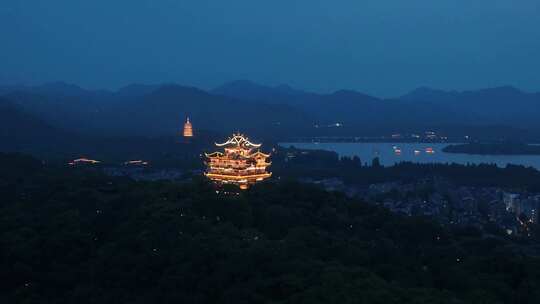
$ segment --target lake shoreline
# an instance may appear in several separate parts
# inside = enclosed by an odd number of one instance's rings
[[[289,148],[294,147],[299,149],[332,151],[336,153],[341,157],[349,157],[356,156],[360,158],[363,163],[370,163],[374,158],[378,158],[383,166],[391,166],[402,162],[425,163],[453,163],[465,165],[468,164],[495,164],[500,167],[504,167],[510,164],[536,168],[540,171],[540,155],[487,155],[459,153],[450,153],[443,151],[447,146],[453,144],[464,144],[462,143],[414,143],[392,142],[350,143],[314,143],[292,142],[283,142],[278,144],[283,147]]]
[[[476,155],[492,155],[496,156],[527,155],[540,155],[540,146],[528,144],[500,144],[478,143],[469,143],[467,144],[451,144],[443,148],[443,152],[450,153],[454,153]]]

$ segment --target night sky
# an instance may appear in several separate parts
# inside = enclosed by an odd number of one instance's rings
[[[540,91],[540,0],[534,0],[285,0],[260,1],[254,0],[101,0],[85,1],[63,0],[1,0],[0,8],[0,84],[37,84],[60,80],[91,88],[116,88],[131,83],[153,83],[172,82],[206,88],[211,88],[235,79],[247,79],[270,85],[285,83],[302,89],[325,92],[343,88],[353,89],[384,97],[395,96],[420,86],[462,90],[507,85],[512,85],[527,91]]]

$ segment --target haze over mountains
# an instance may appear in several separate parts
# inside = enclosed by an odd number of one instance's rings
[[[197,130],[208,130],[225,134],[239,130],[261,137],[283,140],[293,137],[308,136],[379,136],[394,133],[419,132],[426,130],[435,130],[456,136],[464,133],[489,135],[493,138],[530,140],[540,134],[540,94],[526,93],[512,87],[504,87],[462,92],[450,92],[426,88],[419,88],[403,96],[392,99],[382,99],[350,90],[342,90],[327,94],[319,94],[298,90],[285,85],[273,87],[260,85],[246,80],[230,82],[210,91],[173,84],[155,85],[134,84],[115,91],[97,90],[85,90],[75,85],[63,83],[53,83],[40,86],[0,86],[2,129],[2,137],[18,137],[5,130],[25,130],[25,134],[43,137],[43,133],[57,133],[81,134],[98,137],[105,133],[109,136],[129,136],[160,137],[177,135],[186,116],[190,116]]]
[[[428,88],[418,88],[403,96],[391,99],[382,99],[350,90],[343,90],[328,94],[316,94],[295,90],[287,86],[269,87],[260,85],[247,81],[235,81],[217,88],[212,92],[239,99],[289,104],[297,106],[321,119],[342,120],[350,124],[356,124],[354,117],[366,119],[366,123],[374,123],[381,126],[398,125],[405,127],[412,122],[416,125],[434,125],[447,123],[456,124],[491,125],[504,125],[527,128],[538,126],[534,118],[539,113],[540,93],[532,94],[523,92],[510,86],[462,92],[437,90]]]

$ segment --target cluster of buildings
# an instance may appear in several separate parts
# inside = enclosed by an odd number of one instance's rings
[[[523,222],[538,223],[539,221],[538,211],[540,207],[540,194],[520,193],[504,193],[503,200],[505,207],[505,211],[515,214],[518,219]]]
[[[351,197],[359,197],[368,202],[383,206],[393,212],[410,216],[428,216],[445,225],[474,226],[481,228],[493,225],[503,230],[510,235],[528,235],[531,224],[539,224],[540,193],[520,192],[510,192],[506,189],[495,187],[457,187],[442,179],[429,179],[406,183],[400,182],[393,182],[373,184],[366,186],[353,186],[347,185],[337,178],[331,178],[316,181],[308,179],[303,181],[318,184],[330,191],[341,191]]]

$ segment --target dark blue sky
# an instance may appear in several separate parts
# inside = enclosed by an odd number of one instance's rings
[[[286,83],[300,88],[324,92],[342,88],[354,89],[381,96],[395,96],[419,86],[428,86],[445,89],[472,89],[510,84],[531,92],[540,90],[540,0],[271,0],[264,1],[250,0],[97,0],[87,1],[65,0],[2,0],[0,4],[0,83],[23,83],[32,84],[61,80],[78,84],[88,88],[115,88],[132,82],[145,83],[173,82],[209,88],[230,80],[247,79],[271,85]]]

